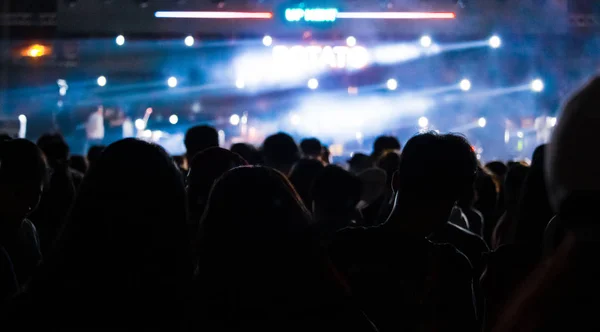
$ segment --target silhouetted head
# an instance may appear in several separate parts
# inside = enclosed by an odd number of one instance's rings
[[[362,192],[361,199],[369,204],[373,203],[383,195],[385,191],[387,176],[384,170],[377,168],[372,167],[358,174],[359,179],[361,180],[362,186]]]
[[[529,167],[519,164],[517,164],[508,169],[508,171],[506,174],[504,185],[506,206],[512,212],[517,212],[513,210],[517,207],[521,195],[521,191],[526,177],[529,171]]]
[[[12,137],[8,134],[4,133],[0,133],[0,142],[11,140],[14,138]]]
[[[247,257],[258,251],[268,251],[286,248],[293,250],[290,246],[294,240],[304,236],[310,222],[310,215],[292,186],[282,173],[266,167],[247,166],[233,169],[225,173],[215,184],[210,195],[205,213],[202,219],[200,227],[202,241],[205,246],[216,248],[223,248],[237,257]]]
[[[84,174],[87,172],[88,165],[87,161],[85,157],[80,155],[72,155],[69,159],[69,163],[70,167]]]
[[[46,157],[47,161],[50,166],[55,167],[58,165],[66,165],[68,161],[70,152],[69,147],[64,138],[61,134],[57,133],[48,133],[41,136],[37,141],[37,145],[42,151]]]
[[[468,191],[472,189],[477,167],[477,160],[467,140],[463,137],[451,134],[441,135],[431,132],[414,136],[409,140],[404,148],[397,173],[394,179],[394,186],[398,193],[398,200],[399,208],[413,211],[430,217],[415,222],[424,223],[428,222],[437,224],[422,225],[424,231],[429,232],[446,223],[454,204]]]
[[[311,209],[312,201],[311,188],[316,177],[322,172],[325,167],[320,160],[313,159],[301,159],[293,166],[289,176],[290,181],[302,199],[303,202],[308,209]]]
[[[318,220],[344,219],[348,222],[356,211],[356,207],[361,198],[361,182],[358,177],[335,165],[331,165],[326,167],[316,178],[312,187],[313,207],[313,212]],[[340,228],[348,225],[341,225]]]
[[[230,147],[230,151],[239,155],[247,161],[251,165],[258,165],[262,164],[262,157],[257,149],[253,145],[245,143],[235,143]]]
[[[493,161],[486,164],[485,167],[487,169],[491,172],[497,177],[499,181],[503,181],[508,171],[508,169],[507,165],[500,161]]]
[[[401,151],[401,145],[397,138],[393,136],[380,136],[375,139],[373,146],[373,150],[372,157],[375,160],[386,151],[390,150]]]
[[[329,165],[332,162],[331,157],[331,153],[328,146],[327,145],[323,145],[322,148],[322,153],[321,160],[325,165]]]
[[[95,163],[100,157],[102,153],[105,149],[106,147],[102,145],[95,145],[90,147],[87,153],[88,167],[90,167],[95,164]]]
[[[0,142],[0,201],[2,205],[0,208],[0,228],[11,227],[18,227],[23,220],[37,207],[47,178],[47,170],[46,163],[40,149],[33,143],[24,139],[16,139],[8,141]]]
[[[283,174],[288,175],[294,163],[299,160],[300,156],[298,147],[292,137],[285,133],[277,133],[266,138],[262,148],[265,165],[281,171]]]
[[[381,169],[383,169],[386,173],[387,178],[386,189],[391,189],[391,184],[393,175],[398,169],[400,161],[400,154],[397,152],[392,150],[388,150],[379,158],[377,162],[377,166]]]
[[[354,174],[358,174],[367,169],[373,167],[373,163],[371,159],[368,155],[361,153],[354,153],[350,159],[347,162],[349,166],[349,171]]]
[[[187,178],[187,188],[190,214],[192,223],[197,224],[204,211],[209,195],[211,189],[215,181],[226,172],[233,168],[240,166],[247,165],[247,162],[240,156],[228,150],[217,147],[214,147],[203,150],[194,157],[189,166],[189,172]]]
[[[205,149],[212,147],[219,147],[219,139],[217,130],[215,128],[205,125],[200,125],[189,128],[185,135],[184,142],[186,149],[186,155],[188,160],[192,160],[195,155]]]
[[[187,214],[185,188],[179,171],[170,156],[159,146],[135,139],[124,139],[108,146],[84,178],[58,245],[59,250],[58,259],[52,267],[62,286],[73,289],[73,296],[80,292],[90,299],[115,299],[115,294],[122,303],[113,303],[110,305],[124,305],[130,301],[156,300],[177,292],[191,271],[191,265],[186,224]]]
[[[322,157],[322,146],[320,141],[316,138],[305,138],[307,139],[303,139],[300,143],[300,148],[302,153],[304,157],[318,159]]]

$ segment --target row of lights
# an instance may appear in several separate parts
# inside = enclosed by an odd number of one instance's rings
[[[429,125],[429,121],[427,117],[423,116],[418,119],[418,126],[423,129],[426,129]],[[483,128],[487,125],[487,121],[485,117],[480,117],[477,121],[477,126]]]
[[[174,88],[178,85],[178,81],[176,77],[172,76],[167,79],[167,84],[170,88]],[[99,76],[96,81],[98,86],[102,87],[106,86],[107,82],[107,78],[104,76]]]

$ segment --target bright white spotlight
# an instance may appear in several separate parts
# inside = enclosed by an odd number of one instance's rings
[[[428,126],[429,122],[427,118],[423,116],[418,119],[418,123],[419,127],[424,128]]]
[[[296,126],[300,124],[300,116],[296,114],[292,114],[290,117],[290,121],[292,125]]]
[[[398,85],[397,81],[394,79],[388,79],[386,83],[388,89],[391,90],[396,90]]]
[[[18,120],[21,122],[25,122],[27,121],[27,117],[23,114],[21,114],[18,116]]]
[[[67,92],[67,88],[63,86],[59,88],[59,92],[60,96],[65,96]]]
[[[347,46],[352,47],[356,45],[357,41],[357,39],[353,36],[349,36],[348,38],[347,36],[346,42]]]
[[[272,45],[273,39],[271,36],[267,35],[265,35],[262,40],[263,45],[268,47]]]
[[[245,83],[244,80],[240,79],[237,79],[235,83],[236,87],[236,88],[241,89],[243,89],[245,87]]]
[[[106,85],[107,84],[107,80],[105,76],[99,76],[97,79],[97,84],[102,87]]]
[[[557,120],[557,118],[555,117],[548,117],[548,124],[551,128],[552,127],[556,126]]]
[[[356,132],[355,135],[356,139],[360,141],[361,140],[363,139],[363,133],[361,132]]]
[[[319,84],[318,80],[316,78],[312,78],[308,81],[307,85],[309,89],[314,90],[318,88]]]
[[[487,122],[486,118],[482,117],[478,119],[478,123],[479,127],[484,128],[486,126]]]
[[[172,76],[173,77],[168,78],[167,82],[168,86],[172,88],[176,87],[178,83],[177,78]]]
[[[524,137],[524,133],[522,131],[518,131],[517,133],[517,137],[519,138],[523,138]]]
[[[535,92],[539,92],[543,91],[544,87],[544,84],[542,80],[540,79],[536,79],[531,82],[531,90]]]
[[[195,41],[193,36],[187,36],[184,40],[185,45],[189,47],[193,46]]]
[[[136,129],[141,130],[145,129],[145,121],[143,119],[139,118],[135,120],[134,124]]]
[[[493,48],[498,48],[501,46],[502,42],[499,36],[493,35],[495,36],[490,37],[488,42],[490,47]]]
[[[120,46],[124,45],[125,41],[125,37],[122,35],[120,35],[116,37],[115,41],[118,46]]]
[[[471,88],[471,83],[468,79],[464,79],[462,80],[461,80],[459,85],[461,90],[465,91],[469,91]]]
[[[232,114],[234,115],[231,115],[229,121],[231,125],[236,126],[240,123],[240,116],[236,114]]]
[[[431,46],[432,44],[432,40],[430,36],[425,35],[420,38],[420,42],[421,46],[426,48]]]
[[[169,118],[169,122],[174,125],[178,123],[178,116],[176,114],[172,114]]]

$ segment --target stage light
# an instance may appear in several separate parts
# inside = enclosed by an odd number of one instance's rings
[[[46,46],[39,44],[34,44],[22,50],[21,53],[22,56],[35,58],[40,57],[51,54],[52,52],[52,48],[48,46]]]
[[[394,91],[392,90],[396,90],[398,85],[396,80],[392,78],[393,79],[388,79],[386,83],[388,89]]]
[[[347,46],[352,47],[356,45],[357,41],[355,37],[353,36],[349,36],[348,38],[347,36],[346,42]]]
[[[267,35],[265,35],[262,40],[263,45],[268,47],[272,45],[273,39],[271,36]]]
[[[464,79],[460,81],[459,86],[462,91],[469,91],[471,88],[471,83],[468,79]]]
[[[363,133],[361,132],[356,132],[355,135],[356,139],[360,141],[361,140],[363,139]]]
[[[178,123],[178,116],[176,114],[172,114],[169,118],[169,122],[174,125]]]
[[[105,76],[99,76],[97,79],[97,83],[100,87],[104,87],[107,83],[107,80]]]
[[[189,47],[193,46],[195,41],[193,36],[187,36],[184,41],[185,45]]]
[[[173,76],[168,78],[167,83],[170,88],[172,88],[176,87],[178,83],[177,78]]]
[[[542,80],[540,79],[536,79],[531,82],[531,90],[535,92],[539,92],[543,91],[544,87],[544,84]]]
[[[524,133],[522,131],[518,131],[520,132],[517,132],[517,137],[522,138],[524,137]]]
[[[479,127],[484,128],[486,126],[487,122],[486,118],[482,117],[478,119],[478,123]]]
[[[499,36],[493,35],[495,36],[490,37],[489,42],[489,46],[493,48],[498,48],[500,47],[502,42]]]
[[[550,127],[554,127],[555,126],[557,122],[557,118],[555,117],[548,117],[548,124]]]
[[[23,114],[21,114],[18,116],[18,120],[21,122],[25,122],[27,121],[27,117]]]
[[[120,46],[124,45],[125,41],[125,37],[122,35],[120,35],[116,37],[115,41],[118,46]]]
[[[314,90],[318,88],[319,84],[318,80],[316,78],[312,78],[308,81],[307,85],[309,89]]]
[[[229,121],[231,125],[236,126],[240,123],[240,116],[236,114],[232,114],[234,115],[231,115]]]
[[[452,19],[457,18],[455,14],[451,12],[338,12],[335,18],[342,19]]]
[[[418,119],[418,123],[419,127],[424,128],[426,128],[428,126],[429,122],[427,118],[423,116]]]
[[[135,120],[134,124],[136,129],[141,130],[145,129],[145,127],[146,125],[144,120],[140,118],[139,118]]]
[[[431,46],[432,44],[432,40],[430,36],[425,35],[420,38],[420,42],[421,46],[427,48]]]
[[[292,114],[290,117],[290,121],[292,125],[296,126],[299,125],[300,121],[300,116],[296,114]]]
[[[219,11],[155,11],[155,17],[160,18],[186,18],[209,19],[271,19],[273,16],[273,14],[269,12],[241,12]]]
[[[245,87],[245,83],[244,80],[240,79],[237,79],[235,83],[236,87],[236,88],[241,89],[243,89]]]
[[[67,88],[63,86],[62,85],[59,89],[59,95],[61,96],[65,96],[67,92]]]

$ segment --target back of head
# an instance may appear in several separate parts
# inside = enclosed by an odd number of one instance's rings
[[[170,292],[189,270],[190,266],[186,228],[186,211],[185,190],[181,176],[173,161],[163,149],[156,145],[135,139],[125,139],[109,145],[92,168],[87,173],[82,183],[58,246],[60,250],[57,256],[60,260],[54,263],[55,275],[64,284],[72,282],[95,294],[111,294],[126,290],[128,294],[138,294],[152,288],[152,293],[157,295]]]
[[[69,163],[70,167],[84,174],[87,172],[88,164],[84,156],[80,155],[72,155],[69,160]]]
[[[316,138],[307,138],[302,140],[300,144],[300,148],[302,153],[305,157],[314,158],[320,158],[322,153],[322,146],[320,141]]]
[[[582,211],[588,207],[588,211],[597,211],[597,205],[600,198],[600,172],[598,172],[600,161],[593,152],[600,139],[596,132],[600,121],[597,112],[600,107],[600,78],[596,77],[578,92],[574,94],[571,98],[563,107],[546,152],[546,177],[552,205],[556,212],[565,212],[561,206],[572,195],[590,197],[589,204],[585,203],[571,211],[577,210]]]
[[[500,161],[493,161],[486,164],[485,167],[487,169],[491,172],[501,181],[504,179],[508,171],[508,169],[507,165]]]
[[[397,138],[392,136],[380,136],[374,141],[373,148],[373,152],[372,156],[376,159],[377,158],[386,151],[391,150],[399,151],[401,149],[401,145]]]
[[[228,150],[218,147],[211,147],[200,152],[194,157],[189,166],[189,172],[187,178],[189,207],[191,215],[191,221],[197,223],[202,215],[211,189],[215,181],[226,172],[233,168],[240,166],[247,165],[247,162],[240,156]]]
[[[369,156],[365,154],[361,153],[354,153],[350,159],[347,162],[349,166],[349,171],[353,173],[354,174],[358,174],[367,169],[372,167],[373,166],[373,162]]]
[[[43,186],[47,179],[47,174],[46,163],[40,149],[33,143],[24,139],[15,139],[8,141],[0,142],[0,200],[4,206],[0,209],[0,213],[3,217],[3,222],[16,218],[19,222],[36,207],[39,201]]]
[[[315,179],[322,172],[325,167],[319,160],[311,159],[301,159],[293,166],[289,176],[290,181],[302,199],[306,207],[310,209],[312,202],[311,188]]]
[[[514,209],[516,208],[520,198],[522,188],[526,177],[529,172],[529,167],[525,166],[521,164],[517,164],[510,167],[507,172],[504,183],[506,205],[508,209]]]
[[[361,183],[362,191],[362,195],[361,199],[369,204],[375,202],[384,192],[387,181],[387,176],[384,170],[377,168],[372,167],[358,174],[358,178],[360,179]]]
[[[277,133],[266,138],[262,147],[265,165],[276,169],[287,175],[294,163],[299,160],[300,156],[299,150],[293,138],[289,135],[285,133]]]
[[[245,143],[235,143],[230,147],[230,151],[239,155],[247,161],[251,165],[257,165],[262,164],[262,159],[260,153],[253,145]]]
[[[314,182],[312,190],[312,194],[315,204],[316,209],[332,216],[342,217],[353,212],[361,197],[361,191],[362,185],[360,179],[347,171],[335,165],[329,165],[317,176]]]
[[[403,151],[399,166],[398,177],[400,192],[404,197],[413,200],[439,200],[453,202],[457,201],[466,191],[471,190],[477,168],[477,161],[470,145],[465,138],[452,134],[441,135],[430,132],[414,136],[407,143]]]
[[[69,147],[61,134],[57,133],[48,133],[41,136],[37,141],[37,145],[43,152],[46,157],[49,164],[54,167],[58,165],[66,165],[69,158]]]
[[[219,139],[217,130],[215,128],[205,125],[200,125],[189,128],[185,135],[184,142],[186,149],[186,153],[188,160],[192,160],[195,155],[205,149],[212,147],[219,147]]]
[[[381,156],[377,162],[377,166],[385,171],[387,176],[387,181],[388,187],[390,187],[393,175],[398,169],[400,161],[400,154],[395,151],[389,150]]]
[[[105,146],[101,145],[94,145],[89,148],[89,149],[87,153],[88,167],[90,167],[96,163],[96,162],[100,157],[102,153],[106,148]]]
[[[309,214],[291,185],[284,175],[277,171],[266,167],[246,166],[232,169],[224,174],[215,184],[211,192],[206,210],[201,222],[201,230],[203,242],[223,246],[232,250],[236,248],[244,248],[251,242],[253,247],[244,250],[251,250],[259,247],[283,245],[289,240],[300,236],[307,227],[310,221]]]

